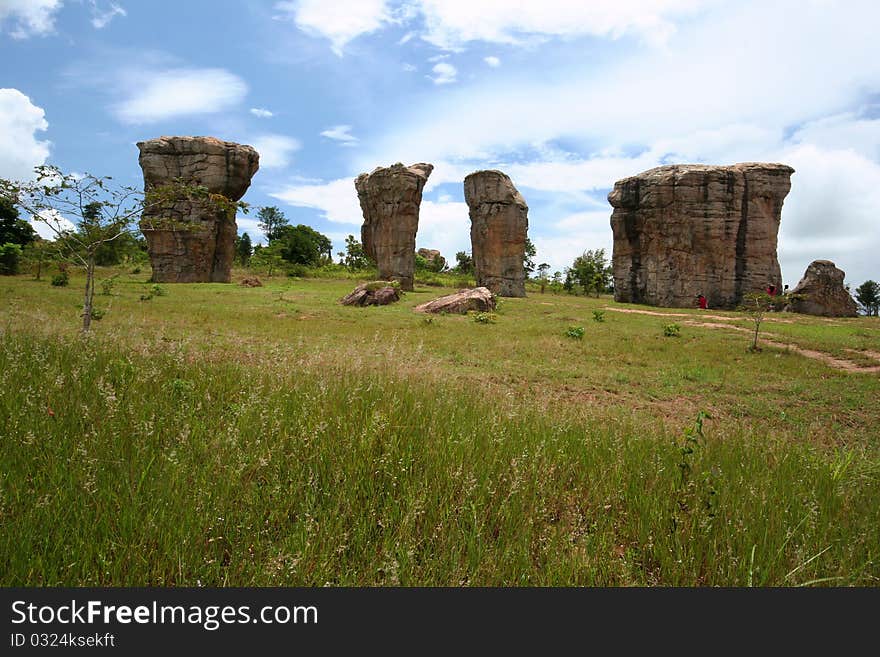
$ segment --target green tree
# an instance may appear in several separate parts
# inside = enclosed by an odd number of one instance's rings
[[[21,245],[13,243],[0,244],[0,275],[14,275],[19,273],[22,251]]]
[[[351,271],[357,271],[371,268],[376,266],[367,255],[361,243],[353,235],[349,234],[346,238],[345,243],[345,253],[341,255],[343,264]]]
[[[255,248],[250,262],[250,266],[258,270],[265,271],[267,276],[271,276],[278,270],[284,266],[284,260],[281,255],[282,243],[276,242],[264,247],[258,244]]]
[[[235,251],[237,259],[242,266],[247,266],[253,253],[253,248],[251,239],[246,232],[236,239]]]
[[[36,232],[28,222],[20,218],[18,210],[12,198],[4,196],[0,198],[0,245],[9,243],[19,245],[24,247],[38,239]]]
[[[563,278],[563,274],[559,271],[555,271],[550,280],[550,288],[553,293],[557,294],[564,289]]]
[[[880,283],[871,280],[867,280],[856,288],[855,295],[856,299],[861,306],[866,315],[878,316],[878,311],[880,311]]]
[[[278,207],[272,206],[267,206],[259,209],[257,216],[259,221],[258,226],[270,243],[280,238],[285,227],[290,225],[284,214]]]
[[[611,272],[604,249],[588,250],[576,258],[572,265],[567,272],[570,276],[570,283],[576,283],[582,288],[585,294],[594,293],[596,297],[607,291],[611,283]]]
[[[524,262],[523,260],[526,277],[528,277],[535,271],[535,264],[534,259],[536,255],[536,248],[529,238],[527,236],[525,243]]]
[[[547,274],[551,266],[547,263],[542,263],[537,267],[538,275],[538,281],[540,284],[540,291],[542,294],[544,293],[548,283],[548,276]]]
[[[332,252],[332,241],[324,235],[306,225],[301,224],[296,226],[286,226],[282,228],[276,241],[281,244],[280,256],[289,263],[310,266],[318,266],[330,260]]]
[[[468,253],[464,251],[456,252],[456,262],[455,271],[459,274],[467,276],[473,276],[475,272],[474,262],[472,256]]]

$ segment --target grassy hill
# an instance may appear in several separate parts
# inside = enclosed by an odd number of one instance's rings
[[[740,313],[662,309],[616,304],[610,299],[531,293],[527,299],[504,299],[490,324],[459,316],[423,317],[411,307],[452,290],[420,285],[395,306],[363,309],[337,305],[355,281],[275,277],[260,288],[215,284],[161,286],[162,295],[153,294],[144,274],[120,274],[111,294],[95,297],[103,316],[87,339],[78,335],[81,279],[62,289],[21,277],[0,278],[0,423],[0,585],[502,585],[877,585],[880,579],[880,324],[876,318],[826,319],[771,313],[761,327],[761,352],[748,352],[753,324]],[[565,335],[571,327],[584,327],[582,340]]]

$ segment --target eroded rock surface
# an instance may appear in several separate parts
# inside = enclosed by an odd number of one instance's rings
[[[771,284],[781,290],[781,274],[777,256],[777,239],[783,202],[790,189],[790,178],[794,170],[785,164],[742,163],[730,166],[674,165],[658,167],[617,182],[607,198],[614,209],[610,220],[614,236],[613,271],[616,301],[672,307],[694,307],[699,294],[705,295],[711,308],[736,308],[746,293],[763,291]]]
[[[465,314],[470,311],[487,312],[496,309],[496,303],[491,291],[485,287],[477,287],[470,289],[461,289],[456,293],[438,298],[424,304],[416,306],[414,310],[418,312],[460,314]]]
[[[833,317],[855,317],[858,313],[858,306],[844,285],[845,272],[836,267],[832,261],[824,260],[815,260],[807,268],[804,275],[798,284],[790,293],[796,296],[788,307],[790,311],[806,314]]]
[[[387,305],[395,302],[400,299],[400,288],[393,285],[391,281],[375,281],[357,286],[354,290],[343,298],[340,302],[343,305],[358,306]]]
[[[364,219],[361,232],[362,241],[366,254],[377,263],[380,278],[398,281],[403,290],[413,290],[415,243],[423,188],[433,168],[432,164],[418,163],[408,167],[398,163],[388,167],[378,167],[368,174],[363,173],[354,180]]]
[[[237,228],[234,214],[219,209],[211,202],[191,199],[178,201],[169,207],[147,211],[142,217],[140,227],[146,239],[155,282],[230,282]],[[233,201],[241,200],[259,166],[259,154],[252,147],[224,141],[211,137],[184,137],[163,137],[138,143],[140,165],[143,171],[146,191],[158,186],[171,183],[177,179],[188,184],[205,186],[212,194],[220,194]]]
[[[507,175],[498,170],[485,170],[469,174],[464,181],[464,195],[469,208],[471,223],[472,254],[477,284],[487,288],[499,296],[514,297],[525,297],[525,285],[524,254],[528,228],[528,207],[524,199]]]

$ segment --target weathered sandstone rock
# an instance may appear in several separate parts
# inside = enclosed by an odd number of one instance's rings
[[[242,286],[254,288],[255,287],[262,287],[263,285],[261,281],[258,277],[254,276],[252,277],[246,277],[240,281],[240,285]]]
[[[698,294],[706,295],[710,308],[736,308],[745,293],[763,291],[771,284],[781,289],[781,276],[777,255],[777,238],[783,202],[790,189],[791,167],[781,164],[743,163],[730,166],[674,165],[658,167],[616,183],[608,198],[614,209],[610,220],[614,236],[613,265],[615,297],[617,301],[675,307],[693,307]]]
[[[400,288],[394,285],[389,281],[375,281],[357,286],[354,290],[343,298],[340,302],[343,305],[367,306],[374,305],[386,305],[400,300]]]
[[[788,308],[791,311],[805,314],[834,317],[856,317],[858,308],[856,302],[844,286],[845,272],[837,268],[833,262],[826,260],[815,260],[808,266],[803,277],[798,284],[790,293],[795,296]]]
[[[524,254],[528,228],[528,206],[507,175],[497,170],[485,170],[469,174],[464,181],[464,195],[469,208],[471,223],[472,256],[478,285],[486,287],[499,296],[514,297],[525,297],[525,287]]]
[[[439,259],[445,262],[445,260],[442,256],[439,250],[433,249],[421,248],[417,250],[417,254],[425,259],[430,264],[432,264]]]
[[[470,289],[461,289],[456,293],[438,298],[415,307],[414,311],[421,312],[436,313],[465,314],[470,311],[487,312],[496,309],[496,302],[490,290],[485,287],[477,287]]]
[[[155,282],[229,282],[237,229],[234,213],[225,212],[206,200],[180,200],[169,207],[151,209],[142,216],[140,227],[146,239]],[[205,186],[212,194],[220,194],[235,202],[243,196],[259,166],[259,155],[252,147],[223,141],[210,137],[162,137],[137,143],[140,153],[139,162],[143,172],[146,190],[178,180],[187,184]]]
[[[386,168],[378,167],[369,174],[363,173],[354,180],[364,219],[361,232],[363,246],[367,255],[377,263],[380,279],[398,280],[403,290],[413,290],[415,243],[423,188],[433,168],[432,164],[418,163],[408,167],[398,163]]]

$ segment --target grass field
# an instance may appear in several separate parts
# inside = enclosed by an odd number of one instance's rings
[[[78,335],[82,278],[61,289],[23,277],[0,277],[0,423],[0,585],[857,585],[880,584],[880,322],[874,318],[830,320],[777,313],[762,324],[763,351],[748,353],[750,323],[737,313],[645,308],[600,299],[533,293],[526,299],[502,299],[494,324],[451,315],[427,320],[411,307],[451,290],[420,285],[396,306],[360,309],[336,304],[354,280],[266,278],[262,289],[216,284],[162,286],[166,294],[144,301],[146,274],[121,274],[111,294],[95,298],[104,315],[87,339]],[[572,326],[585,328],[580,341],[564,335]],[[663,335],[668,324],[678,324],[678,337]]]

